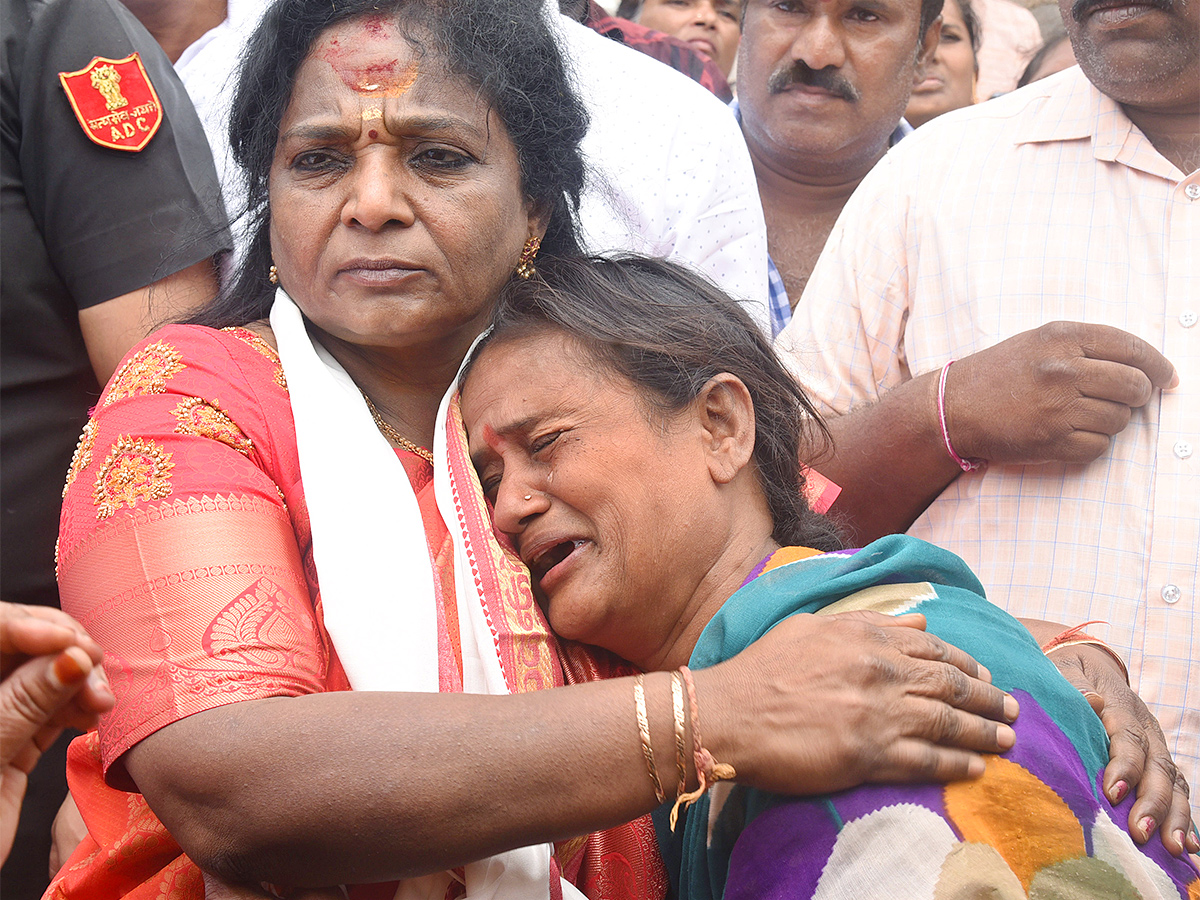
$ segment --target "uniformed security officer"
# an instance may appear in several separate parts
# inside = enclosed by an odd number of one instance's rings
[[[117,0],[0,0],[3,34],[0,50],[0,216],[4,220],[0,253],[0,595],[7,601],[58,605],[53,563],[62,483],[77,438],[100,388],[129,347],[161,322],[215,295],[215,256],[231,246],[210,150],[190,102],[161,49]],[[65,793],[63,744],[57,755],[47,753],[30,784],[15,847],[1,875],[5,900],[35,900],[47,884],[49,824]],[[50,777],[59,785],[37,783]]]

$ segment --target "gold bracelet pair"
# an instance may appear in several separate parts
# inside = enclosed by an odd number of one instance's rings
[[[717,781],[735,779],[736,771],[732,765],[717,763],[708,750],[703,747],[699,726],[699,710],[692,673],[684,666],[672,673],[671,688],[674,732],[678,781],[675,803],[670,813],[670,825],[674,831],[681,806],[685,809],[697,800]],[[638,674],[634,681],[635,711],[643,753],[656,798],[661,805],[667,799],[655,762],[649,727],[645,696],[644,675]],[[686,731],[690,712],[694,762],[699,787],[693,792],[687,792],[687,752]],[[689,706],[684,705],[685,688]]]

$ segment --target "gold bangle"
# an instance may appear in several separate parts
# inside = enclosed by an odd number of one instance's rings
[[[687,750],[685,736],[685,714],[682,675],[677,671],[672,673],[671,685],[673,706],[674,726],[678,780],[677,796],[685,793],[687,785],[687,771],[686,758]]]
[[[634,685],[634,695],[637,721],[642,748],[657,801],[661,804],[665,801],[666,797],[655,765],[647,715],[644,687],[644,675],[639,673],[635,678]]]
[[[1050,653],[1067,647],[1079,645],[1087,645],[1094,646],[1106,653],[1118,666],[1124,678],[1126,684],[1130,686],[1130,678],[1126,665],[1113,648],[1103,641],[1080,633],[1077,637],[1059,642],[1043,651],[1048,658]]]
[[[1109,624],[1101,620],[1089,620],[1067,629],[1040,646],[1044,654],[1069,641],[1078,638],[1095,639],[1090,635],[1082,630],[1090,624]]]

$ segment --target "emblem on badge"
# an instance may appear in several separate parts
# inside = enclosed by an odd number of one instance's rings
[[[85,68],[72,72],[59,73],[59,79],[75,114],[85,134],[96,144],[114,149],[137,152],[147,145],[162,123],[163,113],[158,96],[141,61],[137,52],[119,61],[96,56]]]

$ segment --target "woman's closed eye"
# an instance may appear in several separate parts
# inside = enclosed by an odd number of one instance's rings
[[[481,487],[486,500],[494,506],[503,480],[503,470],[498,463],[494,463],[477,468],[478,475]]]
[[[484,496],[487,501],[494,506],[502,479],[500,476],[481,478],[481,485]]]
[[[496,502],[503,479],[504,471],[490,464],[478,469],[481,487],[485,497],[494,506]],[[537,437],[528,442],[526,451],[528,458],[535,459],[551,450],[563,433],[562,431],[553,431]]]
[[[539,437],[532,441],[530,445],[530,451],[534,456],[546,450],[550,449],[563,433],[560,431],[554,431]]]

